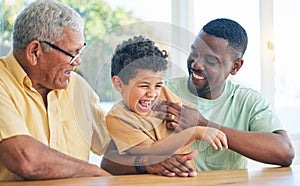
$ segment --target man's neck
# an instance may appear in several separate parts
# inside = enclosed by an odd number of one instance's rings
[[[42,98],[46,108],[47,108],[47,97],[48,93],[52,90],[46,88],[39,85],[33,85],[33,86],[41,96]]]

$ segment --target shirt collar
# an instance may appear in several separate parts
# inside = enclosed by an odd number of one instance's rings
[[[32,87],[32,83],[27,74],[16,59],[13,54],[13,52],[10,52],[7,57],[7,64],[5,64],[7,68],[16,79],[18,83],[19,82],[24,88],[24,84],[25,85],[29,87]]]

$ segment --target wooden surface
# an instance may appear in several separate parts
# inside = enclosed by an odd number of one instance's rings
[[[173,186],[180,185],[198,186],[205,185],[205,186],[210,185],[255,185],[286,186],[293,186],[300,185],[300,166],[299,165],[286,168],[261,168],[245,170],[222,170],[201,172],[200,171],[196,177],[181,178],[179,177],[167,177],[152,175],[132,175],[122,176],[100,177],[94,177],[76,178],[52,180],[40,181],[30,181],[8,182],[0,182],[0,185],[11,186],[34,186],[49,185],[53,186],[57,185],[68,186],[66,185],[79,186],[89,186],[96,185],[111,186],[142,185],[146,186],[161,185],[169,185]]]

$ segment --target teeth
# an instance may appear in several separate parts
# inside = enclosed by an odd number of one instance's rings
[[[205,77],[201,75],[195,74],[193,71],[193,76],[197,79],[203,80],[204,78],[205,80]]]
[[[143,100],[142,102],[141,100],[141,105],[147,107],[149,107],[151,105],[151,101]]]
[[[149,106],[151,105],[151,101],[145,101],[145,103],[148,107]]]

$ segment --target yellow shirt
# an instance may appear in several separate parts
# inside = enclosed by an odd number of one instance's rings
[[[6,58],[0,58],[0,141],[7,138],[18,135],[28,135],[50,147],[73,157],[86,161],[88,161],[90,150],[98,154],[103,153],[110,139],[105,126],[105,113],[99,106],[99,98],[85,80],[75,73],[72,73],[67,89],[57,90],[50,91],[47,97],[48,104],[48,108],[46,109],[41,95],[32,87],[31,81],[23,69],[16,60],[11,52]],[[20,178],[9,171],[0,163],[0,180],[15,180]]]

